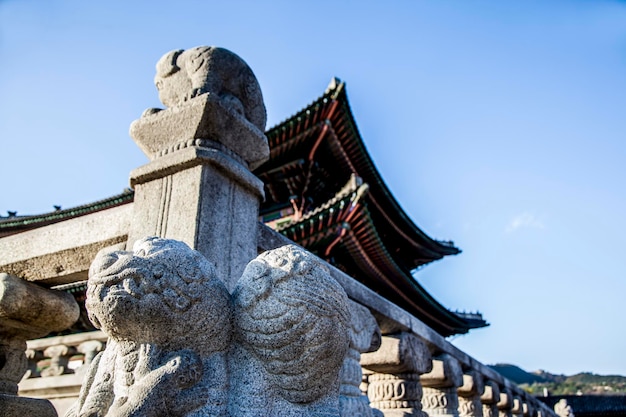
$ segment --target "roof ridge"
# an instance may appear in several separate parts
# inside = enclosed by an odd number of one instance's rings
[[[131,201],[135,191],[127,187],[122,193],[105,199],[98,200],[94,202],[72,207],[67,209],[57,210],[51,212],[33,215],[19,216],[12,216],[6,217],[0,216],[0,229],[54,220],[61,220],[67,217],[74,217],[93,212],[109,207]]]
[[[312,107],[325,98],[330,98],[334,101],[345,87],[345,82],[341,81],[339,78],[334,76],[329,83],[323,95],[322,95],[315,99],[295,113],[287,117],[281,121],[265,131],[266,135],[275,130],[279,128],[284,128],[287,123],[303,114]]]

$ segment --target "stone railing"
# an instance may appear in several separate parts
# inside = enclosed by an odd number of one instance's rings
[[[359,354],[355,351],[350,355],[359,357],[363,373],[361,388],[373,409],[371,416],[375,416],[378,410],[385,416],[447,416],[460,417],[473,416],[496,417],[556,417],[554,411],[510,381],[457,348],[416,318],[375,293],[334,267],[328,265],[332,275],[343,287],[353,301],[367,308],[375,318],[382,334],[380,348],[373,352]],[[101,331],[32,340],[27,342],[28,371],[19,385],[20,395],[51,400],[60,415],[76,399],[87,366],[96,354],[104,349],[107,338]],[[258,248],[260,252],[278,247],[292,242],[264,225],[258,224]]]
[[[19,394],[23,396],[50,399],[60,414],[76,400],[86,371],[93,358],[105,348],[107,337],[100,331],[90,332],[32,340],[28,341],[26,353],[28,360],[28,370],[19,384]]]
[[[327,264],[333,277],[342,285],[351,300],[368,308],[376,319],[382,333],[381,347],[376,352],[362,353],[360,361],[364,374],[362,387],[366,392],[372,407],[381,411],[385,417],[408,416],[449,416],[458,417],[473,416],[496,417],[555,417],[556,413],[544,404],[492,369],[481,363],[457,348],[418,319],[374,292],[333,266]],[[260,252],[278,247],[292,242],[261,223],[258,230],[258,248]]]

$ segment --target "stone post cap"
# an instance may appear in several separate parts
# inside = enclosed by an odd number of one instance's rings
[[[420,380],[423,386],[428,387],[440,388],[451,387],[459,387],[463,385],[463,374],[461,366],[457,359],[448,354],[441,354],[432,360],[432,370],[428,373],[421,375]]]
[[[484,392],[481,396],[481,400],[483,403],[490,404],[497,403],[500,399],[500,390],[498,384],[491,380],[486,380],[484,383]]]
[[[424,342],[415,335],[407,332],[394,335],[383,336],[380,347],[377,351],[369,353],[363,353],[361,356],[361,366],[369,370],[379,373],[397,374],[400,373],[417,373],[421,374],[432,370],[432,364],[430,351]]]
[[[0,273],[0,328],[4,330],[9,337],[19,337],[25,339],[39,338],[53,331],[60,331],[69,327],[77,321],[79,316],[79,307],[71,295],[61,291],[50,290],[5,273]]]
[[[485,388],[484,381],[482,375],[475,371],[470,370],[465,372],[462,377],[463,377],[463,384],[458,389],[458,395],[465,397],[479,396],[483,395]]]
[[[269,146],[264,134],[266,115],[261,89],[252,71],[241,58],[226,49],[215,47],[198,47],[187,50],[172,51],[162,57],[157,64],[156,85],[162,102],[168,109],[147,109],[140,118],[131,124],[130,135],[146,155],[152,160],[185,147],[194,146],[207,146],[217,142],[243,159],[252,170],[269,158]]]

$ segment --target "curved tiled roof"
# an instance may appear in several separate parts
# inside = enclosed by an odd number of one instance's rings
[[[331,198],[352,173],[358,175],[370,186],[370,208],[377,224],[382,230],[386,245],[393,246],[395,241],[400,245],[393,248],[398,262],[411,269],[445,256],[461,253],[451,242],[432,239],[411,220],[392,195],[370,157],[360,136],[349,105],[344,84],[335,79],[323,95],[304,109],[267,132],[270,149],[270,160],[254,172],[266,183],[267,199],[261,213],[273,210],[275,205],[284,204],[289,201],[289,194],[296,190],[302,200],[312,199],[311,209]],[[281,177],[289,177],[288,189],[279,190]],[[307,201],[297,203],[306,207]],[[325,189],[318,183],[327,183]]]
[[[9,235],[59,222],[121,205],[132,202],[134,197],[134,191],[130,189],[125,189],[124,192],[118,195],[91,203],[67,209],[58,209],[52,212],[36,215],[19,216],[12,214],[6,217],[0,216],[0,237]]]

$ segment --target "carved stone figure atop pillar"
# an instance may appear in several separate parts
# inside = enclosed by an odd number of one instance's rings
[[[131,135],[140,147],[151,159],[177,150],[181,147],[198,145],[193,139],[216,141],[244,159],[252,170],[270,156],[265,136],[266,112],[260,87],[252,71],[242,59],[232,52],[222,48],[201,46],[187,50],[175,50],[164,55],[157,63],[155,81],[160,100],[168,109],[147,109],[141,118],[131,125]]]
[[[11,275],[0,273],[0,408],[2,416],[11,417],[38,416],[43,417],[56,416],[56,411],[48,400],[17,397],[18,383],[27,371],[28,365],[26,354],[26,340],[44,336],[53,331],[63,330],[71,326],[79,318],[79,308],[72,295],[59,291],[49,290]]]
[[[481,401],[483,405],[483,417],[498,417],[499,413],[498,405],[497,405],[500,400],[500,391],[499,387],[497,383],[491,380],[486,380],[484,383],[484,392],[481,397]]]
[[[159,59],[155,80],[161,100],[167,109],[149,109],[131,125],[130,134],[151,162],[133,171],[130,181],[135,191],[133,214],[127,247],[145,236],[156,236],[180,240],[202,253],[215,265],[218,274],[229,290],[233,289],[245,266],[257,254],[256,241],[259,203],[264,198],[263,183],[249,171],[269,158],[269,147],[264,133],[266,118],[261,90],[253,73],[246,63],[234,53],[218,47],[198,47],[187,50],[172,51]]]

